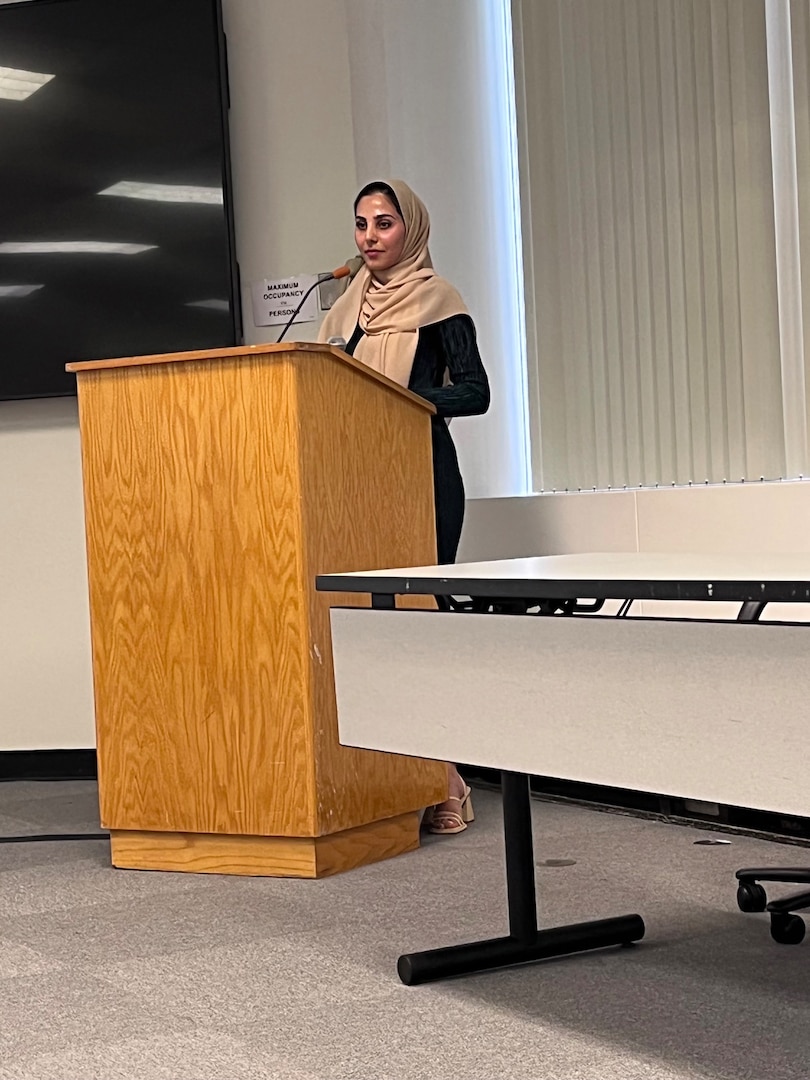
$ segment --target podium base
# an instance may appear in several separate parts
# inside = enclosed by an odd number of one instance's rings
[[[110,830],[112,865],[117,868],[127,869],[250,876],[320,878],[406,853],[419,848],[419,813],[409,813],[321,837],[276,837],[123,830]]]

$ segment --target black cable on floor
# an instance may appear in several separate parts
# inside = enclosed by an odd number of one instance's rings
[[[40,842],[56,842],[90,840],[105,840],[109,839],[109,833],[100,833],[96,834],[88,833],[82,833],[80,834],[55,834],[33,835],[11,836],[0,836],[0,844]]]
[[[19,775],[4,775],[0,777],[0,784],[7,783],[55,783],[96,782],[98,778],[94,775],[78,776]]]

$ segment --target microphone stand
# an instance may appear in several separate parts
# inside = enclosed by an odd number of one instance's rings
[[[292,324],[302,308],[305,302],[314,289],[323,282],[334,279],[337,276],[333,273],[315,281],[304,293],[298,305],[290,318],[286,324],[277,340],[277,344],[281,342]]]
[[[345,277],[353,278],[364,264],[361,256],[355,256],[344,265],[332,272],[319,278],[306,290],[294,312],[284,327],[276,343],[281,342],[313,290],[325,281],[341,279]]]

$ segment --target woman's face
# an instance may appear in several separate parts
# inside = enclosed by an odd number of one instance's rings
[[[372,274],[389,269],[400,261],[405,243],[405,224],[390,201],[383,193],[373,193],[363,197],[357,205],[355,223],[355,241],[359,251]]]

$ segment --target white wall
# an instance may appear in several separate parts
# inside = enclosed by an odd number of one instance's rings
[[[524,430],[524,360],[521,350],[522,288],[521,253],[512,230],[511,129],[503,110],[510,73],[505,64],[507,26],[497,18],[502,3],[486,0],[347,0],[357,170],[361,183],[390,176],[404,178],[424,200],[431,214],[431,251],[437,271],[452,281],[462,293],[476,323],[481,351],[492,387],[492,405],[485,416],[454,421],[453,430],[468,497],[501,496],[530,491],[527,436]]]
[[[686,553],[777,553],[810,552],[810,480],[620,491],[533,495],[522,498],[476,500],[468,505],[459,561],[601,551],[625,552],[634,551]]]
[[[349,70],[347,22],[344,0],[296,0],[295,4],[261,0],[223,0],[223,15],[228,44],[231,104],[230,121],[237,253],[241,271],[245,337],[248,344],[274,341],[281,328],[253,326],[249,284],[262,278],[329,271],[354,254],[351,197],[357,188]],[[314,341],[318,323],[298,324],[288,338]]]
[[[44,401],[0,403],[0,750],[38,748],[81,748],[95,745],[87,588],[76,399],[53,399]]]

